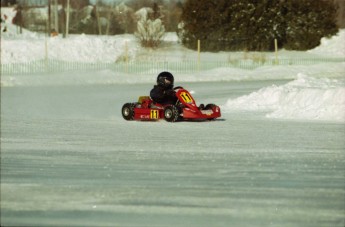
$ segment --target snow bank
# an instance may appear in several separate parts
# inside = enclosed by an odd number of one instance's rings
[[[321,39],[321,45],[307,52],[332,57],[345,57],[345,29],[341,29],[338,33],[337,35],[333,36],[330,38],[325,38],[325,37]]]
[[[186,73],[179,73],[168,69],[174,74],[176,83],[191,82],[245,81],[258,80],[291,80],[296,78],[296,74],[300,73],[312,76],[316,78],[344,78],[345,70],[345,63],[327,63],[315,65],[313,67],[306,65],[289,66],[261,67],[253,70],[249,70],[226,67],[202,71]],[[108,85],[113,84],[136,84],[151,83],[155,80],[158,73],[158,69],[152,70],[135,75],[117,71],[110,69],[96,70],[70,71],[47,73],[39,73],[23,75],[19,74],[9,75],[1,75],[1,87],[26,86],[38,86],[61,85],[79,85],[104,84]],[[160,71],[168,70],[163,68]]]
[[[316,78],[344,78],[345,70],[345,63],[327,63],[325,64],[319,64],[312,67],[303,65],[297,66],[289,66],[261,67],[254,70],[249,70],[234,68],[216,68],[211,70],[201,71],[192,73],[178,73],[173,70],[169,70],[174,74],[176,83],[193,82],[243,81],[260,80],[291,80],[296,78],[296,74],[300,73],[310,75]],[[101,84],[105,85],[116,84],[140,84],[147,83],[152,84],[156,79],[157,72],[154,70],[149,71],[136,75],[118,72],[110,69],[106,69],[104,70],[98,70],[80,71],[76,72],[72,71],[49,73],[38,73],[27,75],[1,75],[1,87],[26,86],[39,86],[62,85],[91,85]],[[167,70],[162,67],[161,71]]]
[[[235,111],[263,111],[267,112],[266,117],[272,118],[295,119],[320,120],[331,121],[345,121],[345,80],[328,79],[326,78],[318,79],[301,74],[298,74],[297,79],[284,85],[280,86],[273,85],[259,90],[248,95],[233,99],[229,99],[226,104],[221,108],[226,112]]]
[[[132,35],[127,35],[108,37],[104,36],[76,35],[72,35],[67,39],[60,37],[48,37],[50,38],[40,37],[33,38],[32,32],[27,34],[31,34],[31,38],[20,39],[4,39],[1,44],[2,52],[1,58],[2,64],[11,63],[20,63],[29,62],[33,60],[40,60],[45,58],[47,53],[48,59],[57,59],[66,61],[77,62],[114,62],[123,56],[126,50],[125,48],[126,44],[132,48],[128,53],[129,57],[134,54],[133,50],[137,49],[138,45],[135,39]]]

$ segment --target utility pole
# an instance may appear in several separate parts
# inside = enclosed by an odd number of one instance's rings
[[[66,23],[66,38],[68,36],[69,30],[69,22],[70,8],[70,0],[67,0],[67,8]]]
[[[51,32],[51,0],[48,0],[48,32],[47,30],[48,34],[48,38],[50,36]]]
[[[58,7],[57,0],[54,0],[54,13],[55,19],[54,17],[55,26],[55,30],[58,34],[59,32],[59,28],[58,23],[59,25],[58,14]]]
[[[102,29],[100,19],[98,8],[100,7],[98,7],[99,5],[99,1],[97,1],[96,4],[96,9],[95,7],[96,11],[97,24],[98,24],[99,35],[102,35]]]

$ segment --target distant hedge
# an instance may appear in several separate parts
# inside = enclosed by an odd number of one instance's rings
[[[187,47],[193,49],[197,49],[197,39],[201,40],[203,51],[227,51],[231,50],[266,51],[274,49],[274,39],[277,39],[279,48],[295,50],[305,50],[313,48],[319,45],[322,37],[332,36],[337,33],[338,29],[336,23],[336,8],[332,1],[324,0],[225,0],[186,0],[183,6],[183,11],[182,15],[183,27],[179,31],[179,35],[183,44]]]

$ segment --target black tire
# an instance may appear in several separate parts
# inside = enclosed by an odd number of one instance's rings
[[[122,115],[125,120],[133,120],[134,118],[134,108],[136,104],[134,103],[125,103],[122,108]]]
[[[172,105],[170,106],[165,107],[164,112],[164,119],[169,122],[176,122],[178,120],[179,116],[179,111],[177,107]]]
[[[206,110],[213,110],[213,108],[217,105],[213,104],[207,104],[205,108],[203,109]],[[210,120],[211,121],[215,119],[213,118],[209,118],[206,120]]]
[[[205,108],[203,109],[206,110],[211,110],[217,105],[213,104],[207,104]]]
[[[174,87],[173,90],[182,89],[184,88],[181,86],[176,86],[178,87]]]

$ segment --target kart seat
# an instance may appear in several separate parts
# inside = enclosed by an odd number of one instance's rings
[[[143,108],[149,108],[149,107],[152,102],[151,98],[148,96],[140,96],[138,100],[138,104],[139,102]]]

